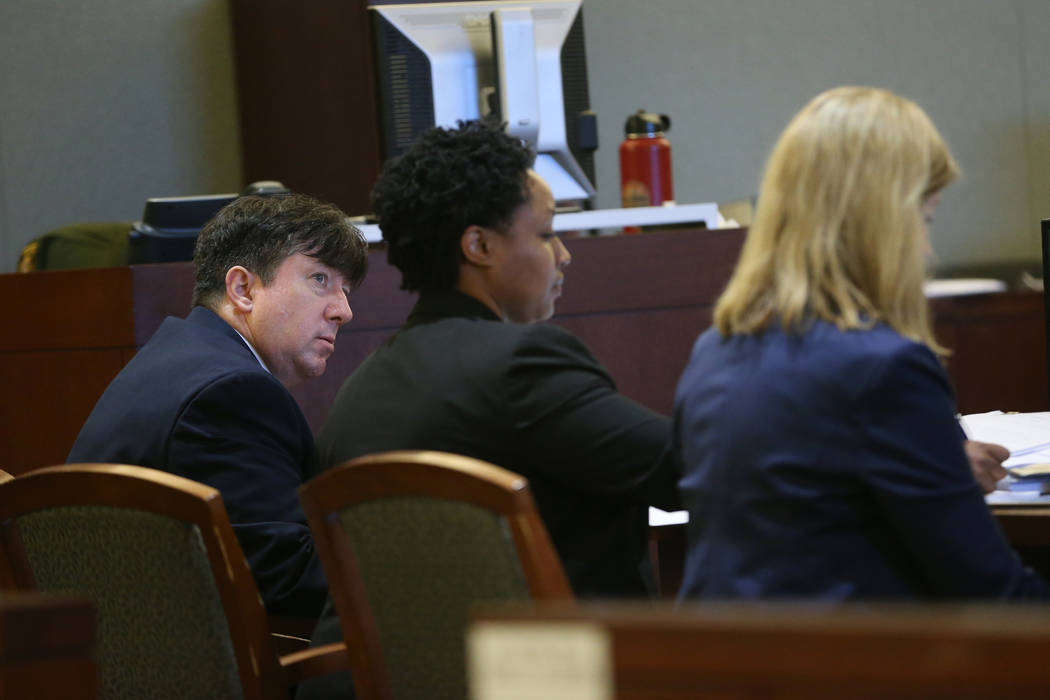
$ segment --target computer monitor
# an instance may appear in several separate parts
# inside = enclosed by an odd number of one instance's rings
[[[422,131],[434,125],[447,126],[492,115],[507,124],[508,131],[530,142],[537,154],[535,169],[550,185],[557,203],[589,203],[595,195],[593,151],[597,146],[596,121],[589,107],[581,0],[517,0],[430,2],[408,2],[404,0],[375,0],[369,7],[373,29],[383,153],[384,158],[399,156]]]
[[[238,194],[217,194],[196,196],[160,197],[147,199],[141,221],[134,221],[129,237],[129,263],[134,264],[192,261],[196,238],[202,226],[224,206],[236,198]]]
[[[290,190],[280,182],[272,180],[251,182],[240,194],[234,193],[189,196],[159,197],[147,199],[141,220],[133,222],[128,240],[130,264],[192,261],[197,237],[203,226],[225,206],[241,195],[278,196],[289,194]]]

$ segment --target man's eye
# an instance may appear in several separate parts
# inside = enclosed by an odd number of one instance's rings
[[[312,277],[322,285],[327,283],[328,276],[324,273],[315,273]]]

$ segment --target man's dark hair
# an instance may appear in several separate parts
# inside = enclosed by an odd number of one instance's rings
[[[468,226],[477,225],[501,230],[509,224],[515,210],[527,200],[527,173],[535,157],[524,142],[505,133],[501,125],[487,121],[459,122],[458,128],[432,128],[423,133],[403,155],[387,163],[371,193],[371,204],[388,247],[388,261],[402,272],[401,288],[410,291],[438,291],[452,288],[457,282],[461,255],[459,240]]]
[[[213,306],[224,292],[226,273],[232,267],[239,265],[258,275],[265,286],[273,280],[281,263],[295,253],[302,253],[315,258],[343,274],[353,287],[364,278],[367,267],[367,242],[339,208],[304,195],[242,196],[222,208],[203,228],[197,239],[194,257],[196,276],[191,305]]]

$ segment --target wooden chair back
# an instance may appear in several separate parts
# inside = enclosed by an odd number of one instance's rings
[[[300,488],[300,497],[325,569],[350,656],[355,689],[361,698],[465,697],[466,688],[463,637],[469,605],[482,600],[572,599],[571,590],[524,477],[479,460],[447,453],[427,451],[399,451],[361,457],[330,470]]]
[[[347,667],[345,652],[326,648],[279,660],[273,646],[262,602],[217,489],[163,472],[129,465],[83,464],[52,467],[34,471],[0,485],[0,561],[7,563],[5,580],[19,590],[74,590],[89,595],[99,608],[99,663],[104,697],[165,697],[174,689],[183,696],[287,699],[287,686],[307,675]]]

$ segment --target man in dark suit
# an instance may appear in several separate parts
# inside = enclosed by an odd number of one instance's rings
[[[667,451],[669,424],[667,419],[617,393],[610,377],[579,340],[558,327],[537,323],[551,317],[571,256],[551,228],[555,205],[549,186],[531,169],[532,153],[518,140],[489,125],[474,122],[453,130],[430,129],[400,158],[387,165],[373,191],[372,201],[392,264],[402,272],[402,287],[421,295],[403,328],[363,363],[343,385],[317,441],[323,469],[364,454],[395,449],[434,449],[480,458],[525,475],[575,593],[582,597],[645,597],[647,505],[676,506],[675,472]],[[327,606],[313,643],[317,644],[342,638],[333,610]],[[300,697],[342,697],[328,678],[302,688]]]
[[[296,488],[316,471],[316,456],[311,430],[287,387],[323,373],[340,326],[351,319],[348,291],[365,276],[367,244],[338,208],[300,195],[242,196],[221,210],[201,231],[195,250],[196,277],[191,312],[186,319],[168,318],[108,387],[87,419],[67,461],[127,463],[167,471],[218,488],[269,613],[316,618],[327,595],[327,585],[297,498]]]

